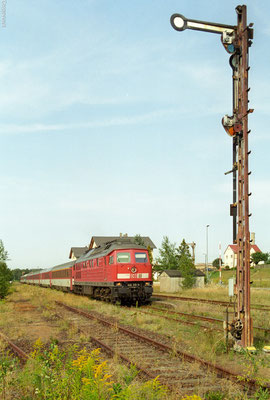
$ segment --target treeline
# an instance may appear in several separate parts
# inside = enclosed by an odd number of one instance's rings
[[[34,269],[22,269],[16,268],[18,269],[11,270],[12,278],[11,280],[14,281],[19,281],[22,275],[29,274],[27,273],[33,272],[40,271],[40,268]]]
[[[2,240],[0,240],[0,299],[4,299],[7,295],[9,293],[10,285],[12,279],[12,275],[11,270],[7,267],[6,262],[8,258],[8,253],[5,249]]]

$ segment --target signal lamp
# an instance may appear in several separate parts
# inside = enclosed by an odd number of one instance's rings
[[[186,29],[187,27],[187,21],[185,17],[183,15],[179,14],[173,14],[170,19],[171,24],[174,29],[180,31],[182,31]]]
[[[236,133],[234,127],[234,117],[230,117],[227,115],[225,115],[222,119],[222,124],[227,134],[232,137],[235,136]]]

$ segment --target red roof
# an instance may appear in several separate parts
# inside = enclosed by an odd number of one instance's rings
[[[238,245],[234,244],[233,245],[229,245],[230,248],[232,249],[234,253],[237,253],[238,249]],[[251,248],[256,252],[261,252],[261,251],[257,245],[251,245]]]

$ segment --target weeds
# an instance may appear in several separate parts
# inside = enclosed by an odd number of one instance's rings
[[[56,343],[51,343],[48,349],[40,340],[35,343],[31,358],[23,369],[17,368],[13,360],[7,355],[0,359],[0,397],[6,400],[10,400],[14,398],[14,387],[21,400],[87,400],[91,399],[96,400],[118,399],[125,400],[129,399],[136,400],[142,399],[149,400],[157,400],[165,399],[166,395],[166,389],[159,383],[158,378],[140,384],[135,380],[139,372],[134,365],[129,368],[122,369],[122,379],[116,379],[110,374],[107,362],[101,359],[100,350],[96,349],[89,353],[85,348],[79,351],[76,345],[72,346],[65,352],[61,351]]]
[[[266,356],[254,353],[254,354],[244,350],[242,350],[241,353],[244,358],[244,359],[240,361],[243,365],[243,378],[238,378],[241,379],[254,379],[256,380],[258,384],[263,385],[269,382],[268,378],[258,377],[257,374],[260,368],[270,368],[270,359]]]
[[[9,377],[12,372],[16,366],[17,361],[11,357],[10,356],[8,352],[7,353],[0,356],[0,393],[2,393],[2,399],[5,400],[7,399],[7,390],[9,383]]]

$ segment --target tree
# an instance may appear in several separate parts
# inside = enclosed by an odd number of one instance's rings
[[[144,240],[141,236],[140,234],[136,234],[134,237],[134,242],[139,245],[144,246],[145,246]]]
[[[184,278],[183,283],[183,287],[185,288],[189,288],[195,285],[195,273],[196,269],[194,265],[192,257],[189,250],[189,246],[187,244],[184,239],[183,239],[180,245],[177,250],[178,256],[178,269],[180,270],[183,277]]]
[[[5,262],[8,258],[8,252],[5,250],[4,245],[2,240],[0,238],[0,261],[4,261]]]
[[[177,249],[178,257],[180,258],[184,256],[185,256],[191,259],[191,255],[190,253],[189,246],[185,241],[185,239],[183,239],[180,245]]]
[[[179,269],[178,266],[178,261],[176,249],[176,245],[174,243],[170,243],[168,236],[164,236],[162,242],[161,247],[159,250],[159,255],[156,260],[156,262],[154,266],[154,270],[156,271],[160,271],[166,269]]]
[[[11,270],[12,277],[12,281],[20,281],[21,276],[27,274],[31,272],[35,272],[40,271],[40,268],[31,269],[25,268],[27,269],[20,269],[19,268]]]
[[[261,261],[267,262],[268,258],[268,253],[256,252],[252,254],[251,253],[250,259],[251,257],[251,262],[252,262],[256,265]]]
[[[151,247],[149,246],[147,246],[148,254],[149,256],[149,260],[150,264],[153,264],[153,251]]]
[[[10,270],[8,268],[5,262],[1,261],[0,262],[0,299],[4,299],[7,295],[9,291],[10,286],[10,282],[12,278],[12,274]]]
[[[12,276],[12,280],[15,281],[19,281],[22,275],[26,273],[30,272],[30,270],[24,270],[17,268],[12,270],[11,269]]]
[[[220,265],[219,267],[219,258],[216,258],[212,263],[213,267],[216,267],[214,268],[219,269]],[[221,259],[221,264],[222,266],[223,262]]]

